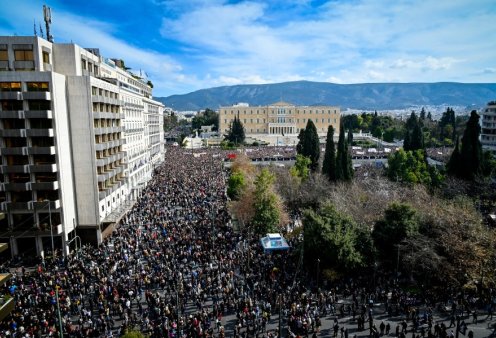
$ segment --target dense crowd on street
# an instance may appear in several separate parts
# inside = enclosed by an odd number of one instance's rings
[[[217,150],[187,150],[172,146],[167,150],[165,163],[159,167],[141,197],[122,219],[114,232],[98,248],[87,246],[66,258],[47,259],[31,272],[19,271],[3,287],[2,291],[15,299],[15,311],[0,324],[0,337],[56,337],[62,328],[65,337],[116,337],[130,329],[136,329],[152,337],[277,337],[277,331],[267,329],[269,323],[280,316],[287,336],[331,336],[344,338],[368,334],[371,321],[373,335],[392,334],[402,338],[411,333],[413,337],[448,337],[453,327],[433,321],[432,310],[438,310],[435,304],[450,304],[449,312],[453,318],[461,311],[477,308],[478,303],[467,295],[461,295],[457,301],[465,307],[456,309],[456,292],[446,292],[445,299],[424,294],[424,299],[415,299],[413,295],[399,290],[387,278],[372,288],[369,276],[356,279],[347,279],[336,285],[324,284],[319,288],[304,271],[301,260],[295,259],[289,253],[267,254],[262,251],[259,242],[233,226],[227,207],[226,186],[226,172],[222,166],[223,154]],[[390,317],[401,316],[403,321],[392,327],[374,319],[378,311],[372,305],[379,302]],[[353,321],[356,330],[351,334],[343,323],[345,317]],[[334,321],[324,335],[323,319]],[[421,311],[417,304],[426,304]]]

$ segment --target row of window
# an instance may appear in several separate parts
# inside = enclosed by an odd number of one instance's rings
[[[302,110],[287,110],[287,111],[283,108],[276,109],[278,110],[271,109],[270,114],[284,115],[293,114],[308,114],[312,114],[313,111],[316,114],[338,114],[336,109],[332,110],[328,109],[327,110],[323,109],[319,110],[320,109],[313,110],[311,109],[307,111],[306,109]],[[260,115],[258,114],[266,115],[268,112],[265,110],[256,110],[255,113],[251,109],[249,113],[247,110],[236,110],[236,114],[247,115],[254,115],[252,114]],[[229,111],[227,110],[221,110],[221,114],[228,115]],[[231,115],[235,114],[234,110],[230,110]]]
[[[99,68],[98,65],[94,64],[88,60],[88,62],[86,59],[82,58],[81,61],[81,66],[83,70],[88,70],[89,73],[94,73],[95,76],[98,76],[99,72]]]
[[[112,177],[104,182],[98,182],[98,187],[100,192],[113,187],[115,184],[121,181],[123,181],[123,175],[120,173],[115,176]]]
[[[102,205],[101,207],[101,211],[104,212],[105,212],[105,205]],[[115,203],[116,199],[115,195],[112,199],[112,203]],[[117,192],[117,200],[119,200],[120,196],[119,192],[118,194]],[[107,207],[110,208],[110,201],[107,202]],[[122,194],[122,197],[124,197],[124,194]]]
[[[26,82],[26,91],[32,92],[33,91],[39,91],[48,92],[49,90],[49,83],[47,82]],[[0,91],[11,92],[17,92],[22,91],[22,86],[21,82],[0,82]]]
[[[249,130],[249,133],[266,133],[266,129],[254,129],[250,128]],[[225,133],[229,132],[229,128],[225,128],[224,131]],[[321,132],[323,132],[327,131],[326,128],[321,128]],[[289,130],[290,132],[293,130]],[[247,131],[248,133],[248,130],[246,130]]]
[[[106,149],[101,151],[97,151],[96,154],[97,159],[100,159],[114,155],[120,152],[122,152],[122,150],[121,146],[117,146],[119,147],[115,147],[108,149]]]
[[[98,88],[94,86],[92,86],[92,95],[96,96],[97,95],[114,99],[118,99],[118,93],[113,92],[102,88]]]
[[[95,142],[98,144],[121,139],[120,134],[121,133],[110,133],[112,134],[95,135]]]
[[[102,112],[115,113],[119,113],[120,111],[120,107],[116,105],[111,104],[97,103],[94,102],[93,105],[93,112]]]
[[[17,100],[0,100],[0,106],[2,111],[9,111],[32,110],[51,110],[51,101],[43,100],[28,100],[26,110],[24,106],[23,101]]]
[[[94,128],[105,128],[116,127],[120,127],[121,123],[121,120],[119,119],[94,119]]]
[[[317,118],[313,119],[309,118],[310,119],[301,119],[301,123],[305,123],[308,121],[313,120],[315,123],[337,123],[337,119],[336,118],[332,119],[331,118],[327,118],[327,122],[325,118],[320,118],[322,119]],[[293,119],[289,118],[289,119],[278,117],[277,119],[277,123],[300,123],[300,119]],[[253,123],[265,123],[265,119],[258,119],[257,117],[256,122],[254,122],[254,119],[249,119],[249,123],[253,124]],[[224,119],[224,123],[227,124],[231,122],[233,120],[228,119]],[[276,123],[276,119],[271,119],[270,118],[269,123]],[[248,123],[248,119],[243,119],[244,124]]]

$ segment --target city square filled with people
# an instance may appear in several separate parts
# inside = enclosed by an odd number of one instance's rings
[[[486,298],[450,289],[435,293],[428,291],[415,295],[398,287],[394,278],[379,273],[373,278],[367,274],[345,278],[333,283],[322,280],[307,271],[295,250],[270,254],[262,250],[259,239],[235,224],[230,216],[226,191],[227,172],[222,165],[227,152],[213,149],[196,150],[168,147],[164,163],[156,168],[154,176],[133,207],[123,217],[112,234],[99,247],[85,246],[65,257],[59,254],[35,266],[15,269],[11,280],[4,285],[2,291],[15,299],[15,310],[0,324],[0,337],[57,337],[62,329],[64,337],[119,337],[128,330],[137,330],[151,337],[334,337],[453,337],[460,334],[470,337],[487,337],[493,333],[493,289]],[[289,242],[295,249],[298,238]],[[6,263],[2,269],[12,272]]]

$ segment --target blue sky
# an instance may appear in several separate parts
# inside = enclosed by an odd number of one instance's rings
[[[102,0],[98,1],[62,0],[18,0],[14,1],[0,1],[0,35],[33,35],[33,21],[42,22],[42,5],[46,2],[52,9],[52,34],[56,42],[73,42],[84,47],[98,47],[104,56],[121,58],[135,71],[144,70],[155,85],[154,96],[163,96],[185,93],[200,89],[225,85],[280,82],[298,80],[305,80],[341,83],[386,82],[496,82],[496,2],[492,0],[278,0],[267,1],[215,0]]]

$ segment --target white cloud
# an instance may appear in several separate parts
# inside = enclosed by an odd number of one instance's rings
[[[437,81],[494,82],[496,51],[495,8],[492,0],[479,0],[475,2],[464,0],[437,1],[393,0],[334,0],[318,5],[310,0],[237,1],[217,0],[146,0],[165,14],[160,31],[165,48],[161,52],[142,48],[127,42],[119,27],[57,10],[54,15],[54,34],[56,40],[73,41],[81,46],[100,47],[104,55],[124,58],[131,67],[146,70],[155,84],[154,93],[166,94],[181,93],[207,87],[232,84],[281,82],[301,79],[342,83],[371,82],[428,82]],[[6,18],[15,29],[21,30],[20,22],[25,21],[23,31],[32,31],[32,23],[25,17],[38,17],[29,1],[22,0],[15,6],[0,5],[0,11],[10,11]]]
[[[235,78],[237,83],[244,81],[257,74],[263,74],[264,79],[283,81],[290,74],[296,78],[321,81],[330,79],[334,82],[349,83],[357,81],[445,81],[466,76],[477,68],[475,62],[487,62],[495,57],[494,49],[487,49],[487,41],[496,41],[496,36],[492,27],[494,13],[483,10],[492,2],[483,0],[477,5],[461,0],[446,2],[427,1],[419,3],[411,0],[387,1],[358,0],[353,2],[331,1],[322,6],[310,19],[287,15],[287,20],[275,25],[267,23],[277,14],[269,5],[249,1],[227,4],[223,2],[207,3],[203,2],[195,8],[176,17],[163,19],[162,33],[165,37],[177,39],[187,46],[200,46],[202,55],[196,55],[214,77],[220,80],[223,76]],[[303,6],[308,6],[309,2],[303,1]],[[461,27],[463,31],[459,33],[457,27]]]
[[[406,68],[417,69],[425,71],[432,70],[436,71],[439,70],[447,70],[451,68],[454,64],[459,63],[464,61],[459,59],[448,57],[436,58],[428,55],[428,57],[421,59],[416,60],[400,59],[393,61],[390,67],[399,69]],[[385,62],[381,62],[382,64]]]

